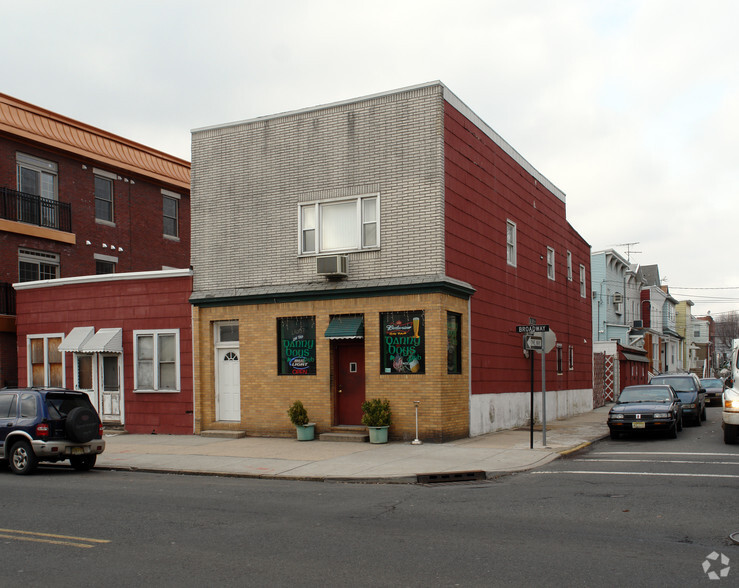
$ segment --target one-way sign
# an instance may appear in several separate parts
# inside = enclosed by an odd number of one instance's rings
[[[530,324],[528,325],[520,325],[516,327],[516,333],[529,333],[544,332],[548,332],[550,329],[549,325]]]

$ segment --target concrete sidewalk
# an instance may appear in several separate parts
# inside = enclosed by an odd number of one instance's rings
[[[570,418],[547,423],[547,446],[542,446],[542,429],[537,426],[534,435],[534,449],[530,448],[530,428],[502,431],[441,444],[435,443],[412,445],[408,442],[377,444],[346,442],[300,442],[294,439],[253,437],[234,439],[209,438],[197,436],[105,434],[106,450],[96,461],[99,468],[160,472],[306,480],[399,483],[416,483],[419,475],[434,474],[440,480],[471,472],[484,472],[487,479],[508,472],[522,471],[541,465],[584,447],[608,435],[606,420],[610,405]]]

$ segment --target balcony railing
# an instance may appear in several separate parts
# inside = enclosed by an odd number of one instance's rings
[[[71,233],[71,208],[70,204],[21,192],[0,186],[0,218],[58,230]]]
[[[15,295],[15,291],[11,283],[0,282],[0,315],[16,315]]]

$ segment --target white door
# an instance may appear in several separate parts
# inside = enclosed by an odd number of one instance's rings
[[[239,353],[239,348],[218,348],[216,353],[217,365],[216,399],[217,421],[241,421],[241,413]]]
[[[98,398],[101,400],[99,410],[101,419],[105,422],[121,422],[121,391],[119,361],[119,354],[100,354],[98,363],[99,367],[98,388]]]

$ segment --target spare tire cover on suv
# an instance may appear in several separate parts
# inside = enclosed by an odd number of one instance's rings
[[[93,409],[85,407],[75,407],[68,413],[65,425],[65,431],[67,435],[71,440],[82,443],[86,443],[97,437],[99,430],[100,421],[98,416]]]

